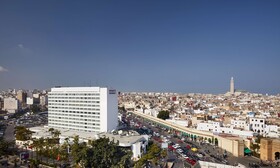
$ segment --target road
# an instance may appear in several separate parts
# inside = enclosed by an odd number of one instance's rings
[[[224,152],[222,149],[209,144],[202,144],[195,141],[193,141],[190,139],[188,139],[187,143],[185,142],[179,141],[179,139],[172,137],[170,139],[172,142],[179,143],[181,147],[182,146],[186,146],[188,143],[189,145],[193,144],[199,147],[199,152],[202,152],[207,155],[206,156],[204,159],[206,158],[207,161],[223,164],[226,162],[228,162],[228,164],[233,165],[237,163],[239,163],[247,167],[249,167],[250,164],[258,164],[260,163],[260,159],[253,157],[248,156],[246,157],[236,157],[229,153],[227,153],[227,157],[225,160],[223,157]],[[169,135],[169,133],[161,129],[154,127],[153,127],[146,122],[145,120],[141,119],[137,120],[140,121],[144,127],[145,126],[151,129],[156,132],[158,132],[162,135],[165,136]]]
[[[8,124],[8,125],[5,131],[5,135],[4,136],[5,140],[10,141],[14,141],[15,140],[14,131],[14,125],[12,124]]]

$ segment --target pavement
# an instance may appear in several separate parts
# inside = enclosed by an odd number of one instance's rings
[[[14,127],[16,127],[12,124],[8,124],[8,126],[6,128],[4,136],[5,140],[10,141],[14,141],[15,140],[14,131],[15,130]]]

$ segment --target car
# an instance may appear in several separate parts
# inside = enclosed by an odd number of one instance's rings
[[[197,153],[197,156],[201,158],[203,157],[203,155],[199,153]]]
[[[178,147],[176,151],[179,153],[182,153],[183,151],[183,150],[179,148]]]
[[[172,145],[172,147],[176,149],[180,147],[176,145]]]
[[[190,158],[186,155],[183,155],[184,160],[185,159]]]

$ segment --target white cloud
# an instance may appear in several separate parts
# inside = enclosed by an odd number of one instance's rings
[[[22,49],[24,48],[23,44],[18,44],[18,47]]]
[[[3,72],[8,71],[8,70],[1,66],[0,67],[0,72]]]

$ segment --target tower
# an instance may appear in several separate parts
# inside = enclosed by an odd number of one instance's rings
[[[231,77],[230,84],[230,93],[233,94],[234,94],[235,89],[234,88],[234,81],[233,77]]]

